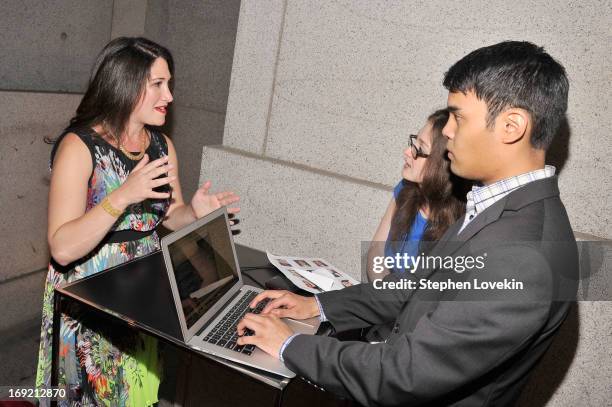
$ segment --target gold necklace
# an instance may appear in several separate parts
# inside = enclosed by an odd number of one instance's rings
[[[142,159],[145,153],[146,137],[146,131],[143,130],[141,144],[141,151],[137,154],[133,154],[125,149],[121,143],[121,141],[119,141],[119,148],[122,153],[129,159],[134,161],[138,161]]]

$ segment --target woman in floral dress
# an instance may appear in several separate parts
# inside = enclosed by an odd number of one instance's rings
[[[147,39],[122,37],[111,41],[98,56],[88,88],[69,126],[55,142],[51,155],[52,172],[49,199],[48,240],[52,258],[50,263],[44,291],[41,339],[36,383],[38,388],[50,386],[54,288],[94,274],[159,249],[159,238],[155,230],[160,223],[170,230],[178,229],[222,206],[236,202],[239,198],[229,191],[209,195],[210,181],[201,186],[187,205],[183,200],[179,180],[176,152],[171,141],[155,128],[164,124],[168,107],[173,99],[170,89],[173,66],[172,56],[167,49]],[[160,380],[160,365],[156,340],[125,327],[96,324],[84,309],[76,307],[60,317],[59,370],[59,386],[66,386],[68,398],[59,403],[74,405],[142,406],[157,403],[157,392]],[[230,208],[228,212],[237,212],[239,208]],[[41,404],[47,404],[49,400],[41,399]]]

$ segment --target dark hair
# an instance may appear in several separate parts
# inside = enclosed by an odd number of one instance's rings
[[[88,87],[77,109],[76,114],[70,121],[69,126],[63,131],[62,135],[76,128],[88,128],[102,123],[107,134],[118,142],[126,127],[130,116],[143,94],[146,82],[150,74],[150,69],[155,60],[161,57],[167,62],[170,73],[173,73],[174,65],[171,53],[164,47],[150,40],[139,37],[119,37],[109,42],[98,56],[94,65]]]
[[[446,139],[442,134],[442,130],[449,118],[449,110],[443,109],[435,112],[428,117],[428,122],[432,123],[432,142],[431,151],[423,170],[423,179],[420,185],[403,179],[404,186],[396,200],[396,210],[392,219],[389,236],[390,242],[401,242],[410,229],[416,217],[418,210],[426,204],[429,209],[428,223],[421,241],[435,241],[440,239],[449,226],[462,216],[465,210],[465,199],[469,186],[467,181],[454,175],[450,171],[450,163],[446,154]]]
[[[548,149],[564,118],[567,107],[569,84],[564,67],[541,48],[529,42],[508,41],[475,50],[454,64],[445,75],[443,84],[449,91],[466,93],[472,90],[478,98],[486,102],[488,109],[487,124],[490,128],[498,114],[510,107],[525,109],[531,116],[533,123],[530,141],[535,148]]]

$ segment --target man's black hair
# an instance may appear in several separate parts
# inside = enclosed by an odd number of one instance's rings
[[[472,90],[478,98],[486,102],[488,109],[487,124],[490,128],[498,114],[509,108],[520,108],[526,110],[531,116],[533,123],[530,142],[535,148],[548,149],[562,122],[566,111],[569,86],[564,67],[541,48],[529,42],[507,41],[475,50],[454,64],[445,75],[443,85],[451,92],[459,92],[466,93]]]

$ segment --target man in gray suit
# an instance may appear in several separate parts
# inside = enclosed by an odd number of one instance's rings
[[[422,405],[507,406],[515,403],[530,371],[545,352],[566,316],[576,290],[578,265],[576,244],[565,209],[560,199],[554,167],[545,165],[545,155],[564,118],[569,87],[564,68],[541,48],[527,42],[504,42],[474,51],[453,65],[444,77],[450,118],[442,133],[448,138],[448,151],[452,172],[477,183],[468,196],[466,215],[451,226],[435,247],[425,255],[434,263],[409,274],[390,274],[385,279],[311,297],[303,297],[284,291],[265,291],[253,301],[252,306],[266,297],[272,299],[261,315],[247,314],[238,326],[239,334],[246,328],[254,331],[254,335],[240,337],[239,344],[253,344],[283,360],[291,370],[328,390],[366,405]],[[301,319],[318,316],[339,331],[395,321],[393,331],[385,342],[375,344],[309,335],[295,335],[280,318],[287,317]],[[465,266],[472,257],[471,267],[457,267],[460,263]]]

